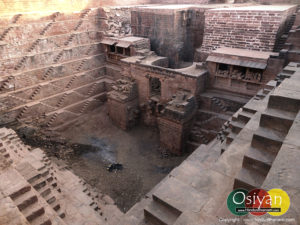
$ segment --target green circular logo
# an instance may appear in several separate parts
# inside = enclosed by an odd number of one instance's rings
[[[244,189],[237,189],[230,193],[230,194],[227,199],[227,206],[231,213],[237,216],[241,216],[246,215],[249,213],[245,211],[241,211],[238,209],[242,209],[245,208],[245,202],[248,191]]]

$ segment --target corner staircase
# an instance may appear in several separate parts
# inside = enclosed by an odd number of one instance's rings
[[[278,153],[289,130],[292,125],[298,111],[299,101],[297,104],[293,99],[286,97],[274,95],[271,94],[267,108],[261,115],[259,127],[254,133],[251,144],[243,159],[243,165],[241,170],[236,179],[235,178],[234,188],[244,188],[248,190],[261,187]],[[277,102],[284,102],[285,106],[284,108],[279,106]]]

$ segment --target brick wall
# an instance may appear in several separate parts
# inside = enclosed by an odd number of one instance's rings
[[[283,28],[288,19],[296,9],[292,6],[291,8],[283,11],[253,10],[207,10],[205,13],[205,34],[202,46],[200,52],[201,55],[206,55],[211,51],[222,46],[263,51],[273,51],[277,39],[283,31]]]

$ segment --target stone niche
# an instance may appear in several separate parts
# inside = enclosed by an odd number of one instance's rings
[[[176,155],[182,155],[185,149],[185,144],[189,134],[189,130],[190,130],[193,124],[193,119],[195,114],[197,110],[197,105],[195,97],[189,92],[184,90],[180,90],[174,95],[172,100],[168,102],[165,108],[158,119],[158,124],[160,135],[160,141],[161,147],[166,149],[172,153]]]
[[[278,53],[270,52],[263,52],[257,51],[223,47],[216,50],[212,51],[206,60],[208,70],[210,74],[209,79],[209,86],[213,88],[234,92],[239,94],[243,94],[251,96],[256,94],[261,89],[262,89],[267,82],[275,78],[276,74],[280,72],[284,64],[284,59]]]
[[[135,81],[128,78],[124,78],[116,81],[115,85],[111,87],[113,89],[108,94],[108,112],[109,116],[114,123],[122,129],[125,130],[129,129],[133,127],[137,124],[138,120],[139,113],[138,96],[137,85]]]

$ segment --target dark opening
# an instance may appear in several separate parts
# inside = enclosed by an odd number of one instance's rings
[[[230,70],[229,69],[229,65],[225,64],[219,64],[219,70],[224,71]]]
[[[117,47],[117,53],[119,54],[123,54],[123,48],[119,47]]]
[[[125,54],[126,56],[130,56],[131,54],[130,48],[126,48],[125,50]]]
[[[159,79],[160,78],[157,78],[151,77],[149,81],[150,81],[150,92],[151,96],[157,95],[161,95],[161,83]]]
[[[109,47],[109,51],[114,53],[116,49],[114,45],[110,45]]]

